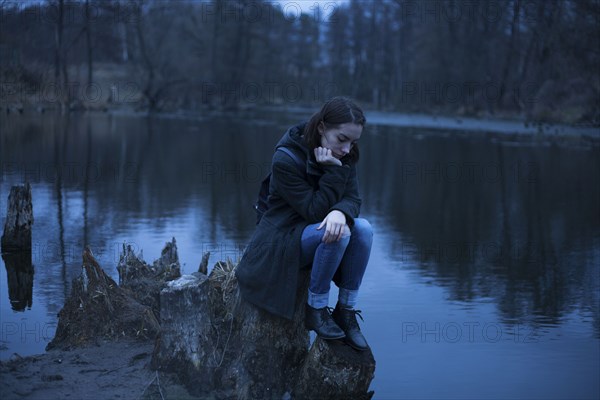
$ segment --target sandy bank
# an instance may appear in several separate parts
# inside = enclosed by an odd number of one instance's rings
[[[100,345],[81,348],[69,351],[59,350],[51,350],[43,354],[23,358],[15,356],[9,361],[0,362],[0,398],[4,400],[21,399],[37,399],[41,400],[58,399],[88,399],[92,400],[111,399],[161,399],[161,391],[164,399],[195,399],[181,386],[174,384],[171,377],[151,370],[149,366],[154,345],[153,341],[142,341],[124,340],[116,342],[105,342]]]

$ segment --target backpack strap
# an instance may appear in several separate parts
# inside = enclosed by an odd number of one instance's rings
[[[305,174],[306,167],[304,162],[295,154],[288,148],[283,146],[279,146],[276,150],[280,150],[282,151],[292,158],[296,164],[296,165],[300,171],[304,174]]]

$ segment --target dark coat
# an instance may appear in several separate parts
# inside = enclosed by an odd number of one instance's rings
[[[292,319],[294,310],[298,274],[300,269],[301,243],[301,235],[307,225],[321,222],[331,210],[341,210],[346,216],[348,224],[351,228],[359,214],[361,202],[358,191],[356,165],[326,166],[317,163],[313,153],[301,136],[305,125],[297,125],[287,131],[277,145],[289,148],[302,160],[308,160],[305,173],[301,172],[291,157],[282,151],[275,151],[272,161],[272,172],[268,202],[269,207],[256,229],[237,267],[236,272],[242,296],[245,300],[276,315]]]

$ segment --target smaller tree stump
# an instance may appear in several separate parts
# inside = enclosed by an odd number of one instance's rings
[[[176,243],[175,237],[171,242],[167,242],[161,253],[161,257],[150,266],[142,259],[141,254],[137,256],[134,253],[131,246],[123,244],[123,250],[121,254],[117,268],[119,276],[119,286],[130,290],[133,297],[142,304],[151,307],[157,319],[160,319],[160,291],[166,286],[167,282],[179,278],[181,275]]]
[[[12,186],[8,199],[7,215],[1,242],[2,252],[7,253],[8,252],[31,251],[32,247],[32,240],[31,231],[34,220],[33,216],[31,190],[30,183],[23,185]]]
[[[102,339],[114,340],[123,337],[145,339],[154,338],[158,335],[160,328],[159,324],[150,307],[140,304],[131,294],[129,290],[121,288],[105,273],[95,259],[90,249],[86,247],[83,254],[82,270],[80,276],[74,279],[70,295],[58,315],[59,319],[55,336],[52,341],[48,344],[47,349],[56,348],[66,349],[95,343]]]

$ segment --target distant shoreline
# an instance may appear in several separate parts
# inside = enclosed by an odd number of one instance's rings
[[[587,136],[593,139],[600,139],[600,126],[571,125],[563,123],[526,121],[515,118],[483,117],[442,115],[371,110],[365,109],[368,124],[384,126],[421,129],[434,129],[460,131],[524,135],[542,135],[542,137],[565,136]],[[160,118],[193,119],[227,116],[251,117],[255,114],[262,114],[270,112],[282,112],[290,114],[298,114],[307,119],[316,108],[302,105],[242,105],[236,110],[221,110],[209,109],[189,111],[185,110],[149,112],[124,105],[105,103],[100,103],[91,108],[76,108],[70,113],[109,113],[115,115],[123,115],[144,117],[150,115]],[[25,107],[18,105],[12,105],[2,104],[3,113],[23,115],[41,114],[47,112],[61,113],[59,107],[46,107],[42,104]]]
[[[368,124],[398,127],[417,128],[427,128],[472,131],[482,131],[494,133],[529,134],[587,135],[600,138],[600,126],[580,126],[547,122],[528,122],[516,119],[486,118],[440,115],[431,115],[420,113],[386,112],[366,109],[365,113]],[[310,113],[312,109],[301,107],[286,108],[286,112],[303,114]],[[277,110],[273,107],[265,107],[264,109]]]

